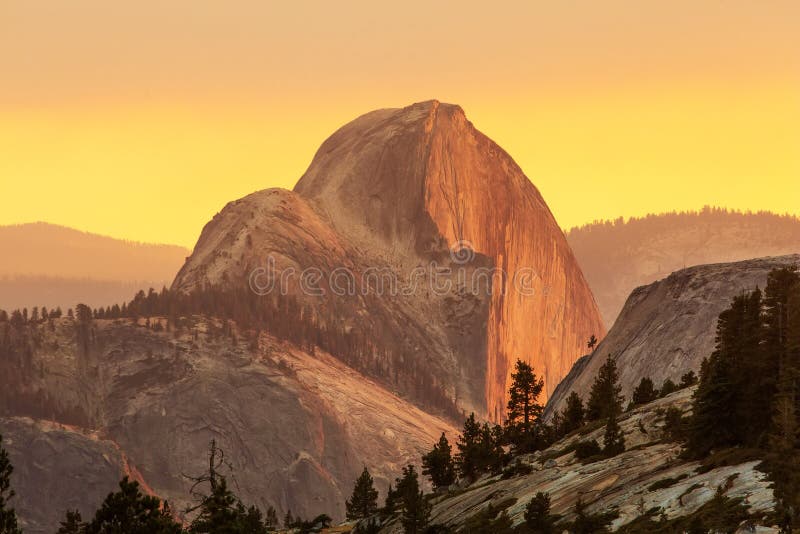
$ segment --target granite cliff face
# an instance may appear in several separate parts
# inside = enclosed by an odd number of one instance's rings
[[[571,391],[575,391],[586,400],[598,371],[609,355],[616,359],[623,395],[629,400],[633,390],[643,377],[650,377],[658,388],[667,378],[679,383],[682,375],[691,369],[698,373],[702,360],[710,355],[714,348],[716,327],[718,315],[729,306],[733,296],[765,285],[769,271],[777,267],[800,264],[800,254],[748,260],[732,263],[703,265],[680,270],[659,281],[638,288],[632,292],[612,329],[592,354],[581,358],[555,391],[546,408],[546,417],[561,409],[564,401]]]
[[[129,320],[93,321],[85,327],[68,318],[21,327],[0,323],[0,336],[24,341],[23,348],[0,360],[0,373],[9,379],[0,392],[0,430],[15,470],[11,482],[18,495],[14,502],[27,533],[53,532],[66,508],[76,508],[89,518],[108,492],[113,491],[122,475],[128,474],[181,511],[190,503],[190,481],[181,474],[201,474],[207,461],[208,442],[213,438],[225,450],[241,499],[265,509],[271,505],[282,515],[288,510],[307,518],[324,512],[339,520],[344,514],[344,502],[363,466],[368,466],[383,493],[404,464],[417,461],[443,431],[454,437],[455,429],[441,419],[425,413],[322,351],[311,354],[262,333],[256,344],[222,334],[222,324],[196,317],[176,331],[156,332]]]
[[[389,367],[414,366],[431,377],[459,409],[498,419],[505,409],[505,395],[514,359],[528,360],[545,380],[546,398],[576,360],[590,335],[603,336],[605,332],[595,302],[566,241],[541,196],[508,154],[472,126],[458,106],[429,101],[404,108],[373,111],[345,125],[324,142],[294,192],[267,190],[230,204],[205,228],[193,254],[175,280],[174,288],[188,290],[206,284],[243,285],[256,266],[273,257],[277,273],[310,268],[319,269],[326,294],[311,298],[306,291],[292,292],[319,314],[334,313],[351,328],[372,332],[378,347],[401,347],[390,358]],[[356,292],[341,295],[331,291],[330,276],[343,266],[355,273]],[[372,275],[392,279],[400,291],[379,290]],[[392,385],[415,398],[414,388],[401,383]]]

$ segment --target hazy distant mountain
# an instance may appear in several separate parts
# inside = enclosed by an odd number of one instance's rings
[[[92,306],[108,305],[130,299],[137,289],[152,287],[158,288],[169,284],[190,251],[182,247],[171,245],[146,244],[116,239],[47,223],[39,222],[0,227],[0,308],[9,309],[28,306],[69,307],[80,301]]]
[[[631,219],[599,222],[572,229],[567,234],[567,238],[599,305],[606,327],[611,327],[631,291],[638,287],[658,280],[677,270],[696,265],[738,261],[752,258],[784,255],[800,252],[800,218],[764,212],[743,213],[708,207],[699,212],[668,213]]]

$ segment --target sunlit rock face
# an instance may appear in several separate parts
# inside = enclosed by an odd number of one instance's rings
[[[623,395],[629,400],[640,379],[650,377],[658,388],[667,378],[680,383],[681,376],[691,370],[698,374],[702,360],[711,355],[714,348],[717,319],[720,313],[728,307],[735,296],[758,287],[764,288],[769,271],[776,268],[800,264],[800,254],[747,260],[739,262],[704,265],[682,269],[657,282],[635,289],[630,295],[618,318],[606,337],[592,354],[581,359],[557,388],[546,408],[546,417],[563,408],[566,397],[574,390],[586,400],[599,369],[610,355],[617,363]]]
[[[592,295],[562,233],[542,197],[507,153],[472,126],[459,106],[430,101],[403,108],[372,111],[342,127],[324,142],[293,192],[275,189],[258,192],[227,205],[204,229],[196,248],[172,286],[185,291],[208,284],[244,286],[255,269],[271,257],[277,274],[310,269],[319,270],[325,295],[313,296],[297,288],[291,291],[327,323],[335,321],[356,332],[364,332],[388,361],[387,383],[425,407],[432,407],[430,396],[447,398],[450,415],[470,411],[494,419],[501,419],[512,366],[517,357],[529,361],[545,380],[545,398],[569,370],[592,334],[602,339],[604,327]],[[356,294],[333,294],[329,279],[342,267],[355,274]],[[400,291],[379,290],[364,277],[375,270],[392,278]],[[417,378],[399,376],[391,370],[413,371]]]
[[[495,276],[481,327],[485,329],[486,345],[480,356],[485,366],[482,389],[484,413],[496,419],[505,409],[505,394],[514,360],[522,357],[545,379],[545,395],[549,395],[577,358],[591,335],[602,337],[605,331],[592,295],[562,233],[540,193],[506,152],[472,126],[459,106],[430,101],[399,109],[378,110],[363,116],[341,128],[324,143],[294,190],[311,202],[348,241],[407,270],[421,262],[432,260],[443,247],[466,242],[502,276]],[[429,319],[422,313],[413,319],[423,322]]]

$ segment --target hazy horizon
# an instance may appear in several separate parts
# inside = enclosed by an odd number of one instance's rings
[[[5,75],[0,91],[0,142],[7,150],[0,162],[0,225],[44,219],[58,224],[135,241],[174,243],[191,248],[205,223],[229,201],[268,187],[292,187],[304,172],[322,141],[353,118],[377,108],[398,107],[433,98],[461,105],[474,125],[507,150],[539,189],[563,229],[597,220],[714,206],[797,214],[800,196],[798,141],[800,137],[800,44],[795,35],[800,3],[783,0],[760,5],[740,0],[718,4],[681,1],[658,5],[623,0],[601,5],[587,1],[553,4],[519,2],[503,10],[469,2],[453,7],[412,2],[399,9],[367,3],[274,5],[248,0],[223,5],[206,1],[157,2],[150,0],[125,5],[89,0],[65,3],[11,0],[0,5],[0,65]]]

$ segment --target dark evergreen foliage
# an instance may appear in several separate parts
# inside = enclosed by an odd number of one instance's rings
[[[346,515],[347,519],[352,520],[367,518],[377,513],[378,507],[377,503],[378,493],[374,486],[373,479],[366,467],[364,467],[363,471],[355,483],[354,489],[351,498],[346,501]]]
[[[454,460],[452,456],[452,449],[443,431],[440,438],[431,451],[422,457],[423,474],[429,477],[435,489],[446,488],[454,483],[456,479],[456,469]]]
[[[428,525],[430,520],[431,506],[425,497],[419,485],[418,476],[414,466],[410,465],[403,468],[403,477],[396,480],[397,491],[400,497],[400,503],[402,507],[401,516],[401,521],[405,534],[422,534]]]
[[[637,406],[646,404],[658,398],[658,393],[655,388],[652,380],[648,377],[643,377],[638,385],[633,392],[631,402],[633,406]]]
[[[16,495],[11,486],[11,475],[13,472],[13,467],[11,463],[7,452],[2,444],[2,435],[0,435],[0,534],[21,534],[21,530],[18,526],[17,516],[14,508],[10,504],[10,500]]]
[[[109,494],[97,511],[93,519],[86,527],[86,534],[179,534],[182,530],[181,526],[173,519],[168,505],[162,503],[157,497],[145,495],[141,492],[138,482],[129,480],[127,476],[119,482],[119,491]]]
[[[60,522],[60,527],[56,534],[82,534],[86,532],[87,523],[83,522],[80,512],[77,510],[68,510],[65,515],[65,519]]]
[[[600,369],[591,389],[590,396],[587,406],[586,417],[587,421],[592,421],[607,418],[612,412],[621,413],[623,399],[621,395],[621,388],[618,383],[619,377],[615,360],[609,355],[606,361]]]
[[[582,400],[577,393],[572,391],[566,400],[566,405],[561,415],[561,425],[560,434],[566,435],[581,427],[584,422],[585,412]]]
[[[524,517],[526,526],[531,534],[555,534],[559,531],[555,525],[559,518],[559,516],[551,514],[551,508],[550,497],[548,493],[537,492],[527,506]]]
[[[477,422],[474,413],[465,420],[464,429],[457,443],[458,452],[456,456],[456,465],[462,477],[468,481],[475,481],[482,473],[500,471],[506,459],[502,448],[503,430],[500,426],[491,427],[485,422],[482,426]]]
[[[511,376],[512,383],[509,389],[509,396],[505,428],[505,439],[513,448],[515,454],[530,452],[542,447],[544,441],[540,424],[543,407],[538,402],[538,398],[542,391],[544,386],[543,380],[537,377],[530,365],[518,359],[515,365],[515,369]]]

